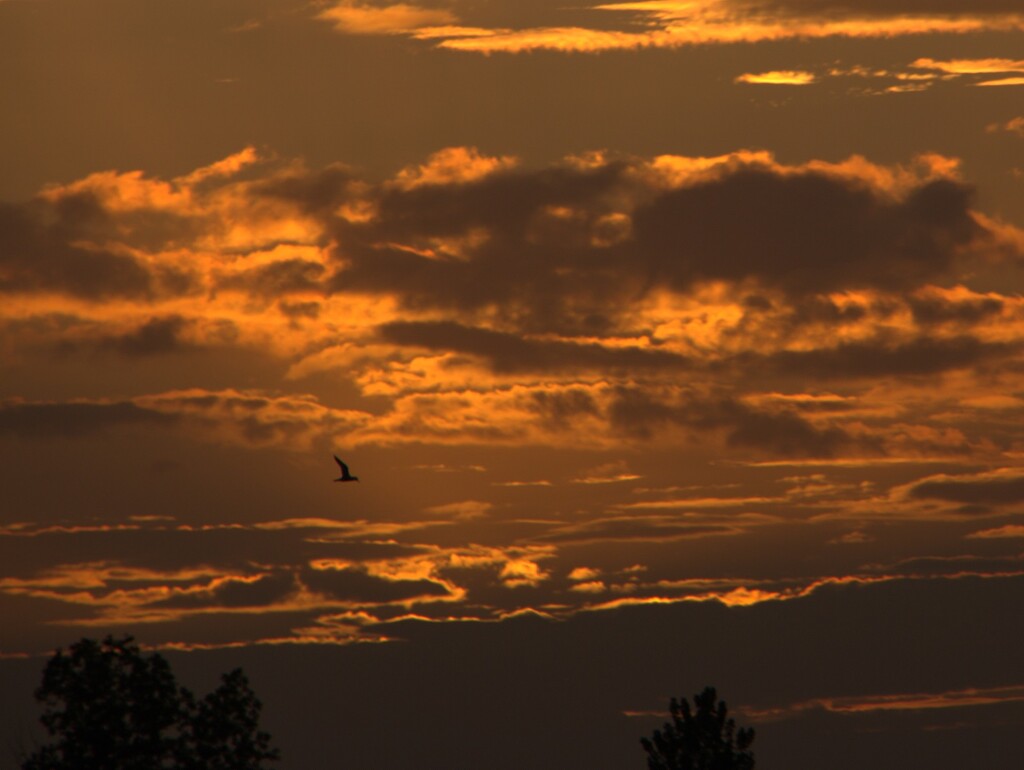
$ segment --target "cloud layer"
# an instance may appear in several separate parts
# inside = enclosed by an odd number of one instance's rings
[[[716,157],[583,155],[539,167],[459,146],[442,150],[384,180],[371,180],[340,164],[318,169],[249,149],[171,180],[109,170],[45,189],[29,202],[7,205],[1,323],[15,394],[0,399],[0,450],[32,453],[49,442],[124,442],[136,456],[167,443],[202,448],[210,457],[287,456],[298,466],[315,451],[410,451],[410,495],[373,520],[304,513],[265,520],[137,511],[125,519],[48,520],[28,507],[0,536],[19,560],[0,583],[3,600],[51,607],[53,621],[83,629],[124,622],[164,629],[167,643],[340,643],[391,638],[390,625],[406,617],[496,622],[528,612],[557,617],[635,605],[710,601],[734,607],[804,599],[831,586],[1015,576],[1020,490],[1023,306],[1019,294],[974,287],[990,273],[1014,275],[1024,239],[1013,225],[979,211],[955,160],[929,154],[889,167],[860,158],[785,164],[765,152],[742,151]],[[877,547],[882,525],[919,526],[960,546],[963,561],[872,562],[855,554]],[[744,556],[753,543],[809,538],[830,554],[829,564],[797,576],[772,554],[756,565]],[[732,566],[679,570],[663,551],[726,541],[737,544]],[[182,543],[181,560],[166,551],[135,561],[124,557],[154,538]],[[680,453],[719,479],[679,480],[674,459]],[[529,458],[558,451],[590,454],[574,466]],[[483,452],[518,458],[516,470],[496,474]],[[58,372],[82,371],[99,380],[80,392]],[[199,632],[238,617],[246,631]],[[423,447],[452,454],[426,463]]]
[[[377,6],[345,1],[322,12],[318,18],[332,22],[338,31],[350,34],[405,34],[451,50],[482,53],[516,53],[540,50],[595,53],[605,51],[679,47],[706,44],[727,44],[836,37],[859,38],[889,38],[910,35],[962,34],[992,31],[1018,31],[1024,28],[1024,19],[1018,7],[1005,0],[966,5],[958,0],[954,2],[851,3],[834,0],[703,0],[696,2],[653,0],[599,4],[590,7],[550,10],[538,26],[505,27],[492,25],[486,17],[474,18],[476,9],[468,7],[465,21],[449,11],[406,4]]]

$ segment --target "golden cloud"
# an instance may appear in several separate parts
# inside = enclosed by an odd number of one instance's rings
[[[759,73],[746,73],[737,77],[734,81],[744,83],[774,85],[808,85],[816,82],[817,78],[815,74],[807,71],[784,70],[782,71],[771,71]]]
[[[971,539],[995,539],[1018,538],[1024,538],[1024,525],[1014,524],[1009,524],[1001,527],[977,531],[966,536]]]
[[[411,443],[617,447],[629,442],[708,443],[734,453],[870,462],[995,456],[1011,447],[986,415],[1012,416],[1023,404],[1007,395],[1022,386],[1012,368],[982,379],[978,369],[1011,359],[1024,343],[1024,300],[1008,293],[972,289],[964,282],[1024,255],[1024,232],[975,209],[957,159],[931,154],[888,166],[857,156],[836,162],[782,163],[765,151],[741,151],[713,157],[617,157],[595,152],[536,169],[471,148],[447,148],[377,184],[359,179],[341,165],[320,169],[247,149],[171,180],[109,170],[48,189],[18,211],[30,233],[59,222],[33,252],[3,273],[0,338],[10,360],[173,358],[200,362],[203,355],[244,351],[288,370],[279,390],[233,389],[154,392],[124,400],[6,401],[0,404],[0,434],[77,435],[105,429],[178,430],[202,440],[303,449],[322,439],[340,446]],[[375,401],[375,408],[328,406],[312,385],[334,377]],[[630,482],[636,476],[623,467],[585,474],[578,483]]]
[[[1012,685],[990,688],[970,688],[932,693],[907,693],[819,698],[770,709],[743,708],[745,713],[756,719],[774,719],[790,717],[808,710],[819,710],[843,714],[852,714],[872,712],[933,710],[938,709],[956,709],[1019,702],[1024,701],[1024,686]]]
[[[815,15],[797,10],[776,11],[724,0],[700,0],[696,2],[667,2],[663,0],[595,5],[596,10],[624,14],[648,28],[641,32],[580,27],[542,27],[517,30],[497,29],[476,35],[465,32],[441,40],[437,45],[448,49],[486,53],[504,52],[515,53],[542,49],[569,52],[592,52],[685,46],[711,43],[726,44],[829,37],[878,38],[931,34],[963,34],[997,30],[1018,30],[1024,28],[1024,14],[947,15],[864,13],[840,17],[834,14]]]
[[[511,169],[518,165],[518,160],[512,156],[492,157],[482,155],[476,147],[449,147],[436,152],[429,157],[425,163],[400,170],[393,183],[403,190],[408,190],[425,185],[441,185],[462,184],[476,181],[494,173]]]
[[[348,34],[371,35],[411,33],[425,27],[433,27],[452,24],[456,19],[451,12],[441,9],[434,9],[403,3],[381,6],[364,4],[351,0],[345,0],[322,11],[318,16],[319,19],[332,23],[337,31]]]
[[[1002,123],[994,123],[990,124],[986,127],[986,131],[990,133],[994,133],[1003,131],[1016,134],[1020,136],[1024,137],[1024,116],[1019,116]]]
[[[1015,60],[998,58],[936,60],[928,58],[920,58],[911,63],[911,67],[922,69],[930,69],[956,75],[981,74],[993,74],[1019,72],[1024,72],[1024,60]]]
[[[982,87],[1019,86],[1024,85],[1024,77],[1009,77],[1007,78],[1003,78],[979,82],[974,85]]]

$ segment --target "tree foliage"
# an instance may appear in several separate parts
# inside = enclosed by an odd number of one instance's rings
[[[736,729],[735,721],[729,716],[725,701],[716,701],[716,689],[707,686],[702,692],[694,696],[694,712],[686,699],[672,699],[670,703],[671,721],[654,731],[651,739],[642,738],[641,743],[648,756],[648,770],[753,770],[755,757],[748,750],[754,739],[754,729],[748,728]]]
[[[143,655],[130,636],[119,640],[109,636],[101,642],[84,638],[65,651],[59,649],[45,666],[42,683],[34,694],[45,710],[40,720],[53,741],[37,749],[22,765],[22,770],[81,770],[88,767],[109,770],[265,770],[264,762],[278,759],[278,751],[270,747],[270,736],[257,728],[261,706],[240,668],[222,676],[222,685],[201,700],[178,685],[167,661],[160,654]]]

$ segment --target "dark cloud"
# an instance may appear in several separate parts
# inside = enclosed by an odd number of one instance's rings
[[[1024,476],[1010,478],[949,478],[926,481],[914,486],[910,491],[910,496],[916,499],[932,499],[969,504],[1011,504],[1024,502]]]
[[[652,282],[683,290],[698,280],[740,280],[754,276],[761,282],[793,292],[819,292],[855,287],[903,289],[944,276],[952,267],[956,251],[980,234],[969,212],[971,189],[951,181],[932,181],[919,186],[901,200],[891,200],[863,186],[832,176],[811,172],[783,175],[767,170],[747,168],[727,176],[665,194],[635,213],[636,248],[646,263]]]
[[[527,331],[600,333],[614,327],[624,310],[655,288],[685,291],[702,281],[722,280],[784,290],[802,303],[798,311],[809,320],[849,323],[861,319],[870,309],[852,302],[842,307],[807,296],[854,287],[901,291],[953,277],[959,254],[986,234],[970,215],[972,188],[949,179],[925,181],[900,196],[876,189],[856,179],[812,170],[785,171],[758,164],[740,165],[696,184],[665,191],[646,181],[635,164],[622,161],[587,169],[565,166],[533,171],[502,171],[473,182],[427,184],[412,189],[390,188],[380,192],[375,221],[336,225],[338,271],[331,280],[332,290],[396,293],[408,307],[474,311],[497,306],[505,322]],[[771,309],[771,300],[753,293],[747,306],[752,312]],[[447,253],[446,239],[465,239],[458,253]],[[463,339],[461,345],[473,348],[481,342]]]
[[[553,207],[584,207],[589,210],[608,210],[613,201],[607,197],[623,186],[628,164],[612,162],[592,168],[553,166],[538,170],[508,170],[494,173],[478,181],[425,184],[411,189],[395,188],[385,190],[379,201],[379,216],[389,236],[454,236],[463,234],[468,228],[483,227],[503,239],[526,244],[538,223],[538,214]],[[585,231],[573,230],[559,232],[568,242]]]
[[[756,449],[786,456],[804,455],[826,457],[834,455],[841,449],[854,446],[855,442],[842,430],[836,427],[818,428],[792,412],[767,413],[754,410],[734,402],[724,402],[721,406],[721,412],[713,420],[729,425],[728,445]]]
[[[174,416],[148,409],[129,402],[97,403],[30,403],[8,402],[0,404],[0,434],[10,434],[21,437],[47,437],[84,435],[115,426],[145,424],[172,424],[177,420]]]
[[[22,318],[4,319],[0,320],[0,328],[7,338],[30,347],[40,339],[59,339],[58,349],[69,352],[78,346],[63,338],[75,332],[87,323],[86,319],[76,314],[57,312],[45,312]]]
[[[540,390],[532,394],[535,409],[549,427],[556,430],[563,430],[569,427],[574,419],[581,415],[595,415],[599,414],[599,409],[592,395],[582,388],[551,392]]]
[[[165,601],[154,603],[153,607],[186,609],[200,607],[219,607],[232,608],[269,606],[281,601],[296,592],[299,587],[293,572],[282,571],[276,573],[261,575],[252,579],[241,579],[229,578],[218,583],[210,589],[196,592],[181,594]]]
[[[623,711],[663,711],[670,696],[687,696],[714,682],[740,724],[751,724],[744,707],[769,708],[816,698],[988,688],[1022,681],[1018,608],[1024,593],[1024,579],[980,580],[911,580],[867,586],[835,586],[797,600],[729,608],[713,603],[658,604],[582,613],[558,623],[527,615],[496,623],[427,623],[408,620],[379,626],[374,630],[405,643],[332,646],[288,645],[166,655],[186,683],[212,681],[229,666],[243,666],[266,708],[263,722],[294,767],[409,768],[411,746],[424,767],[484,767],[494,770],[536,767],[626,768],[644,764],[637,740],[664,722],[664,714],[629,718]],[[993,706],[955,712],[962,729],[930,732],[937,710],[876,716],[795,714],[791,721],[757,725],[757,758],[791,770],[814,770],[841,749],[843,768],[976,767],[1010,770],[1020,752],[1020,708],[1010,703],[1007,711]],[[142,644],[183,638],[222,641],[285,635],[304,620],[286,612],[197,618],[201,631],[178,624],[151,624],[136,630]],[[3,661],[0,709],[11,737],[32,724],[32,696],[46,655],[23,661]],[[45,651],[81,636],[81,629],[61,629],[62,636],[12,637],[25,624],[4,624],[13,639],[4,649]],[[396,693],[413,719],[404,720],[401,741],[395,740]],[[27,602],[4,598],[4,617],[21,617]]]
[[[53,226],[57,234],[68,239],[83,238],[99,243],[115,239],[125,240],[148,251],[154,251],[187,246],[201,231],[202,223],[194,218],[165,209],[141,206],[124,211],[111,212],[104,208],[103,202],[92,192],[62,190],[59,195],[45,202],[35,201],[36,208]]]
[[[538,169],[505,168],[471,181],[445,179],[411,186],[358,183],[347,169],[337,167],[254,182],[246,189],[256,210],[280,199],[321,220],[336,263],[330,275],[321,263],[296,256],[213,278],[212,289],[236,289],[266,300],[298,293],[349,291],[397,295],[406,307],[472,312],[496,309],[504,326],[527,332],[559,332],[590,335],[619,331],[626,313],[654,289],[686,291],[702,281],[719,280],[785,291],[799,301],[796,320],[853,323],[870,310],[856,303],[837,304],[808,295],[863,286],[898,291],[953,277],[955,257],[986,234],[970,213],[972,189],[951,179],[924,181],[900,195],[877,189],[856,178],[817,170],[785,169],[766,163],[736,162],[697,183],[666,190],[643,162],[631,158],[588,166],[565,163]],[[149,251],[192,244],[201,233],[224,224],[146,207],[114,212],[89,193],[66,193],[53,199],[0,207],[0,291],[60,291],[93,299],[115,296],[146,298],[194,291],[197,277],[185,270],[168,266],[147,267],[125,253],[102,246],[114,242]],[[493,356],[493,364],[514,370],[529,359],[557,358],[601,365],[645,366],[671,363],[668,355],[653,351],[607,352],[581,345],[572,350],[480,336],[489,332],[456,328],[405,328],[397,325],[389,333],[471,353],[488,344],[508,354]],[[374,216],[355,222],[337,215],[339,204],[355,200]],[[770,310],[770,298],[749,293],[749,311]],[[922,299],[915,310],[924,321],[943,312]],[[967,316],[991,310],[984,304],[949,311]]]
[[[282,554],[295,561],[327,557],[363,561],[405,557],[422,553],[422,548],[395,543],[342,541],[327,543],[315,541],[316,528],[254,529],[237,526],[208,529],[178,529],[176,524],[151,523],[130,529],[76,527],[72,524],[31,534],[40,528],[22,530],[23,534],[0,534],[0,548],[5,576],[26,578],[59,564],[88,563],[105,563],[131,567],[143,567],[169,573],[210,565],[228,572],[244,573],[251,570],[251,564],[280,564]]]
[[[177,353],[195,352],[222,346],[230,346],[238,340],[238,328],[234,322],[226,319],[205,319],[201,321],[176,314],[154,316],[128,330],[107,331],[93,320],[53,314],[48,314],[12,324],[8,328],[22,332],[27,342],[26,348],[39,347],[52,351],[62,358],[70,354],[114,354],[132,360]],[[54,342],[35,342],[29,335],[57,340]],[[190,332],[197,332],[196,339],[191,338]]]
[[[307,569],[302,572],[301,580],[310,589],[336,600],[370,604],[402,601],[422,597],[434,597],[449,596],[449,591],[445,586],[437,582],[429,580],[389,580],[370,575],[365,570],[356,568],[344,569]]]
[[[294,419],[293,404],[262,396],[205,393],[201,395],[171,395],[160,397],[160,409],[155,409],[129,401],[111,402],[30,402],[16,401],[0,402],[0,431],[22,436],[56,436],[79,435],[114,426],[133,424],[168,425],[184,422],[203,428],[227,427],[246,441],[258,444],[281,442],[306,435],[310,429],[309,422]]]
[[[917,323],[928,325],[951,323],[968,325],[977,323],[998,315],[1002,312],[1005,304],[1001,300],[989,297],[955,301],[950,301],[929,297],[910,297],[908,303]]]
[[[317,302],[290,302],[281,300],[277,305],[279,310],[285,315],[295,320],[304,319],[315,319],[319,317],[321,310],[321,305]]]
[[[256,194],[289,202],[297,205],[305,212],[313,215],[328,216],[340,205],[352,197],[350,186],[355,179],[348,168],[335,163],[319,171],[305,174],[299,173],[280,177],[255,185],[253,189]]]
[[[633,387],[620,387],[607,413],[610,423],[613,428],[627,435],[638,438],[650,438],[655,428],[668,424],[686,424],[687,417],[691,415],[687,404],[667,402],[641,389]]]
[[[537,541],[569,544],[590,543],[603,541],[614,542],[645,541],[665,542],[683,538],[695,538],[731,534],[737,530],[723,525],[696,524],[681,517],[632,515],[620,517],[607,518],[556,528],[550,532],[537,537]]]
[[[1015,355],[1020,346],[1006,343],[987,343],[970,336],[959,336],[947,339],[940,339],[923,337],[909,342],[890,344],[884,341],[846,343],[833,348],[802,351],[781,351],[759,359],[753,356],[739,356],[734,362],[741,370],[747,366],[752,373],[763,367],[776,374],[832,379],[898,376],[928,375],[950,370],[970,367]]]
[[[791,322],[796,326],[812,323],[834,325],[851,324],[856,323],[866,318],[872,309],[879,310],[854,301],[839,305],[829,298],[822,296],[805,296],[793,298]]]
[[[612,427],[628,435],[639,438],[648,438],[660,427],[675,425],[695,430],[724,430],[729,446],[753,449],[788,456],[810,456],[827,457],[836,454],[839,450],[856,446],[877,451],[876,447],[856,441],[838,427],[819,428],[790,410],[771,411],[759,410],[727,397],[716,399],[694,397],[668,401],[657,397],[639,388],[621,387],[607,413]]]
[[[558,341],[525,339],[519,335],[466,326],[453,322],[394,322],[381,326],[379,331],[384,340],[401,345],[417,346],[470,354],[486,359],[494,371],[504,373],[531,371],[551,371],[583,369],[621,370],[678,369],[689,366],[688,359],[672,352],[654,349],[628,348],[608,348],[598,344],[580,344]]]
[[[475,182],[426,185],[409,190],[385,190],[378,203],[378,220],[364,225],[347,224],[339,229],[337,258],[344,266],[332,283],[336,290],[395,292],[411,307],[438,307],[472,310],[498,304],[503,314],[526,328],[547,331],[555,327],[594,333],[609,327],[607,302],[643,288],[637,280],[630,280],[620,252],[592,245],[602,227],[601,218],[615,210],[615,200],[626,184],[624,163],[611,163],[591,170],[555,166],[537,171],[504,171]],[[436,248],[436,239],[462,238],[476,232],[487,236],[462,256],[443,254],[432,260],[410,250]]]
[[[1021,597],[1021,579],[986,581],[913,581],[869,587],[849,586],[824,589],[805,599],[739,608],[689,602],[583,613],[561,623],[526,616],[499,623],[427,623],[406,621],[379,626],[380,633],[407,640],[407,644],[350,646],[339,650],[283,649],[270,660],[245,656],[246,672],[265,673],[260,693],[267,703],[323,704],[275,730],[297,766],[409,767],[408,749],[394,742],[394,692],[401,691],[406,705],[421,716],[403,734],[421,750],[419,760],[428,767],[485,767],[496,770],[530,767],[626,768],[644,766],[637,740],[662,724],[669,696],[688,696],[713,681],[740,724],[749,724],[743,706],[788,703],[821,696],[935,691],[1020,682],[1019,621],[1010,610]],[[1009,770],[1019,744],[1019,708],[1012,704],[996,718],[987,709],[955,743],[918,726],[936,718],[933,711],[898,719],[889,711],[870,722],[849,714],[826,722],[800,715],[790,729],[779,723],[759,725],[755,754],[792,770],[811,770],[842,746],[843,768],[905,769],[923,759],[924,767],[948,767],[951,752],[970,766],[982,751],[985,767]],[[332,724],[367,725],[356,735],[333,735]],[[346,685],[339,694],[336,677],[322,677],[323,670],[343,671]],[[659,711],[647,720],[622,714],[633,708]],[[884,650],[879,650],[879,629],[889,629]],[[309,685],[296,692],[297,671]],[[509,746],[495,756],[494,746]]]
[[[259,395],[244,395],[224,393],[204,393],[197,395],[192,394],[167,396],[161,399],[161,405],[168,410],[184,412],[187,419],[195,420],[196,424],[213,426],[219,423],[229,426],[248,442],[263,444],[286,441],[304,436],[310,429],[310,422],[293,419],[294,404]],[[283,404],[283,414],[274,410]]]
[[[851,411],[857,408],[857,404],[852,401],[848,401],[838,398],[824,397],[812,400],[788,400],[785,407],[798,413],[815,414],[840,414]]]
[[[181,316],[174,315],[154,318],[143,324],[133,331],[120,336],[104,338],[100,347],[109,348],[127,357],[135,358],[174,352],[189,346],[181,340],[181,332],[188,326],[188,322]]]
[[[553,26],[571,26],[580,25],[592,28],[617,28],[620,24],[619,14],[612,14],[595,10],[590,3],[575,5],[552,4],[549,0],[517,0],[511,3],[500,0],[485,0],[481,2],[459,2],[454,4],[461,20],[468,25],[504,28],[523,28]],[[417,5],[447,7],[444,3],[422,2]]]
[[[317,292],[321,290],[320,280],[326,270],[320,263],[298,258],[277,261],[221,278],[216,284],[216,288],[242,290],[264,298],[273,298],[295,293]]]
[[[881,15],[928,14],[981,15],[1011,13],[1021,13],[1021,4],[1016,0],[732,0],[737,6],[803,13],[840,13],[844,15]]]
[[[73,203],[49,213],[40,205],[21,205],[0,203],[0,293],[56,291],[91,300],[115,297],[145,298],[153,295],[159,287],[159,281],[133,258],[101,249],[88,249],[73,244],[88,231],[96,219],[104,216],[95,203],[77,197]],[[48,213],[57,215],[55,220],[47,221],[41,216]]]
[[[1024,554],[1005,556],[985,556],[967,554],[955,556],[927,556],[904,559],[894,563],[877,563],[864,565],[866,571],[890,575],[899,574],[911,577],[929,577],[961,574],[968,572],[983,574],[995,574],[1017,572],[1024,558]]]

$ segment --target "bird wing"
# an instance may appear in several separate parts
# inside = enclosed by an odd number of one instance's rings
[[[335,455],[334,459],[339,466],[342,473],[342,477],[348,477],[350,474],[348,466],[341,460]]]

